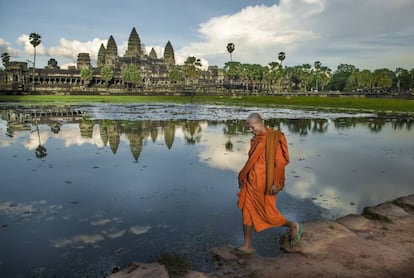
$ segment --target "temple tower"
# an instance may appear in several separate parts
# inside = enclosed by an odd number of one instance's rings
[[[164,58],[167,64],[170,65],[175,65],[175,60],[174,51],[172,46],[170,42],[171,41],[168,41],[165,47],[164,52]]]
[[[135,28],[136,27],[133,27],[128,40],[128,46],[125,55],[125,57],[142,57],[143,55],[140,38]]]
[[[91,68],[91,61],[89,53],[80,53],[78,54],[77,63],[77,68],[80,70],[84,68]]]
[[[98,52],[97,59],[97,67],[100,68],[104,66],[105,64],[105,56],[106,50],[103,44],[104,43],[102,43]]]
[[[149,57],[153,59],[157,59],[157,55],[154,48],[152,48],[149,54]]]
[[[116,43],[112,35],[111,35],[108,40],[105,56],[105,65],[113,66],[114,68],[117,64],[118,58],[118,51]]]

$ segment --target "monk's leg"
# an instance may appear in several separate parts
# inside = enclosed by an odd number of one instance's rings
[[[238,248],[242,251],[248,252],[252,252],[253,251],[252,244],[252,226],[243,224],[244,241],[244,245]]]

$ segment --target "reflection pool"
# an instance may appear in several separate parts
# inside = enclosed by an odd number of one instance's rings
[[[26,107],[3,103],[1,109],[0,132],[0,268],[6,277],[15,276],[102,277],[104,273],[110,273],[113,265],[127,266],[132,261],[148,262],[156,260],[161,254],[174,252],[189,258],[193,268],[202,271],[211,271],[214,267],[209,251],[212,247],[227,245],[239,246],[242,242],[241,215],[236,205],[237,174],[246,161],[251,135],[245,127],[244,119],[253,111],[258,111],[265,117],[267,126],[284,131],[288,141],[291,161],[286,170],[286,187],[278,196],[278,208],[289,218],[296,221],[332,219],[351,213],[361,213],[363,207],[413,193],[414,169],[414,131],[412,118],[385,118],[370,114],[327,113],[301,110],[162,104],[131,105],[95,104],[68,108],[82,114],[65,114],[59,112],[69,107]],[[254,234],[254,246],[259,254],[265,256],[280,256],[278,237],[285,232],[285,228],[277,228]]]

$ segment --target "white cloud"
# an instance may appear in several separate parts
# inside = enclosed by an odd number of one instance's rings
[[[11,44],[0,37],[0,52],[1,54],[6,52],[13,58],[18,56],[18,50],[13,48],[10,46]]]
[[[76,61],[79,53],[89,53],[91,60],[97,60],[97,54],[102,43],[106,46],[106,40],[98,39],[100,38],[95,38],[90,41],[83,42],[76,40],[68,40],[64,38],[61,38],[58,46],[49,47],[48,54],[53,57],[63,57],[70,58]]]
[[[248,6],[233,14],[226,14],[205,20],[198,27],[199,39],[174,51],[177,64],[183,64],[187,56],[195,56],[201,59],[204,69],[209,65],[223,66],[230,58],[226,48],[227,43],[233,42],[236,46],[233,56],[233,60],[245,63],[258,63],[264,65],[272,61],[277,61],[277,53],[283,50],[286,54],[285,65],[312,64],[317,60],[334,70],[339,63],[353,64],[360,68],[372,69],[382,67],[394,68],[399,66],[411,69],[414,62],[414,27],[412,16],[414,1],[410,0],[389,1],[385,0],[328,0],[281,0],[270,6],[262,5]],[[37,48],[38,55],[48,55],[62,63],[61,69],[76,63],[77,55],[81,52],[89,53],[94,66],[101,43],[106,46],[107,39],[94,38],[88,41],[69,40],[62,37],[58,44],[49,48],[41,44]],[[22,34],[17,41],[24,48],[20,54],[30,58],[33,54],[33,47],[30,43],[27,34]],[[7,51],[13,57],[18,57],[19,51],[12,48],[11,44],[0,38],[0,51]],[[127,41],[117,43],[119,56],[123,56],[127,47]],[[159,58],[163,55],[164,45],[153,45]],[[149,45],[144,48],[148,54],[151,49]],[[48,57],[40,58],[39,62]]]
[[[411,14],[414,9],[414,2],[408,0],[400,1],[370,0],[364,1],[352,0],[348,1],[332,0],[281,0],[279,4],[268,6],[253,6],[247,7],[235,14],[216,17],[200,24],[199,29],[201,40],[183,48],[178,51],[179,56],[185,57],[193,55],[207,59],[210,64],[216,64],[220,66],[229,60],[229,55],[226,50],[227,43],[233,42],[236,48],[233,54],[233,59],[245,63],[259,63],[264,65],[271,61],[277,61],[277,53],[283,50],[286,54],[285,64],[292,65],[307,63],[311,64],[316,60],[320,60],[325,65],[335,68],[339,63],[348,63],[367,68],[388,67],[392,68],[396,65],[411,68],[414,63],[413,48],[414,42],[413,38],[414,26]]]
[[[17,43],[24,46],[24,51],[26,54],[33,55],[34,51],[34,48],[29,39],[29,35],[25,34],[23,34],[19,36],[17,40]],[[39,55],[45,55],[48,53],[41,42],[36,48],[36,54]]]

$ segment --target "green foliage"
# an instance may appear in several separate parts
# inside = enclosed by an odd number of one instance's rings
[[[107,65],[101,68],[100,73],[101,77],[105,80],[106,83],[110,83],[109,82],[114,76],[114,71],[112,67]]]
[[[343,91],[346,87],[348,83],[349,78],[353,72],[357,71],[356,67],[352,65],[346,64],[341,64],[339,65],[338,65],[337,69],[334,74],[333,74],[329,84],[328,85],[328,89],[330,90],[339,91]]]
[[[7,52],[3,52],[1,56],[3,65],[5,69],[7,69],[10,62],[10,56]]]
[[[200,77],[201,73],[201,67],[202,65],[200,59],[197,58],[193,56],[189,57],[188,57],[184,63],[184,65],[182,71],[183,77],[188,81],[193,83],[195,81]]]
[[[284,60],[285,60],[286,56],[285,52],[279,52],[278,55],[278,59],[280,60],[280,64],[281,66]]]
[[[376,88],[377,89],[384,89],[382,90],[390,89],[393,83],[393,73],[388,69],[378,69],[374,71],[373,76],[373,84]]]
[[[30,33],[29,38],[30,43],[32,44],[35,49],[41,42],[41,36],[39,34],[35,33]]]
[[[365,111],[405,113],[414,114],[414,102],[402,99],[366,98],[344,97],[310,97],[306,96],[290,97],[261,96],[229,97],[200,96],[196,99],[203,104],[231,105],[251,107],[273,107],[277,108],[284,107],[303,109],[308,109],[308,108],[324,110],[337,111],[351,110],[352,111]],[[0,102],[18,102],[24,105],[33,105],[33,103],[40,105],[60,104],[65,105],[69,103],[100,103],[104,102],[123,103],[157,103],[161,102],[168,103],[189,103],[189,98],[184,96],[180,97],[166,96],[75,96],[39,95],[26,95],[22,96],[14,95],[0,96]]]
[[[89,83],[92,80],[93,76],[93,72],[91,68],[87,67],[83,68],[82,68],[80,72],[81,79],[85,82]]]
[[[242,64],[239,62],[226,62],[224,67],[224,71],[227,78],[235,80],[240,78],[242,73]]]
[[[178,83],[182,82],[184,78],[182,73],[179,69],[175,68],[173,69],[171,69],[168,74],[168,78],[170,82]]]
[[[132,64],[129,65],[121,70],[121,76],[122,80],[128,84],[138,85],[142,83],[142,76],[138,69],[136,65]]]

